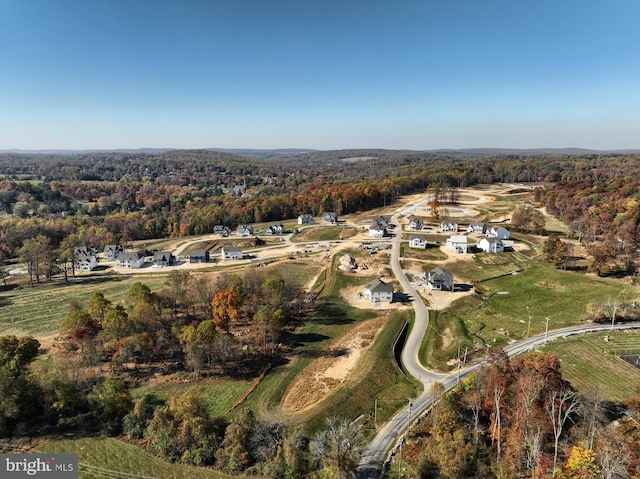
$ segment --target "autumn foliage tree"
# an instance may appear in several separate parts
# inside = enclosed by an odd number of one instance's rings
[[[232,322],[239,320],[240,316],[240,308],[241,304],[237,294],[228,290],[217,292],[212,300],[212,310],[213,320],[217,328],[228,333]]]
[[[543,251],[547,262],[552,264],[557,268],[561,268],[566,269],[568,261],[568,247],[566,243],[561,240],[558,236],[550,236],[543,244]]]

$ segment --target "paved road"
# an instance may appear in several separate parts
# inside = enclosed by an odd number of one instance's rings
[[[400,284],[400,290],[409,295],[415,310],[415,320],[402,352],[401,359],[406,370],[423,384],[424,389],[421,395],[412,400],[408,400],[407,406],[401,410],[382,427],[366,449],[358,470],[358,479],[375,479],[379,477],[380,469],[391,449],[397,442],[408,426],[428,409],[432,401],[432,386],[435,381],[441,382],[445,390],[453,388],[457,382],[475,370],[481,367],[483,363],[477,363],[455,373],[445,374],[435,373],[423,367],[418,358],[418,352],[425,332],[428,326],[428,311],[423,301],[402,270],[399,257],[402,232],[397,216],[409,214],[419,206],[430,200],[424,200],[392,216],[391,223],[395,225],[395,236],[392,243],[391,264],[392,270]],[[547,342],[573,335],[612,329],[612,325],[595,325],[578,326],[549,331],[515,343],[503,349],[511,357],[534,349]],[[626,329],[640,328],[640,324],[616,324],[613,329]]]

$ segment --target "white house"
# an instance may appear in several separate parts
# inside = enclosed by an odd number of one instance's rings
[[[369,236],[373,238],[382,238],[385,236],[386,232],[386,228],[376,224],[374,224],[369,227]]]
[[[427,243],[427,239],[425,236],[421,235],[412,235],[409,239],[409,247],[413,248],[426,249]]]
[[[119,255],[116,259],[116,265],[119,267],[134,269],[142,267],[145,261],[144,256],[137,252],[126,252]]]
[[[480,240],[477,245],[480,249],[486,252],[491,253],[499,253],[504,251],[504,245],[501,239],[497,237],[485,237]]]
[[[433,269],[425,274],[425,279],[429,288],[433,290],[453,290],[454,283],[452,273],[445,269],[438,267]]]
[[[458,232],[458,224],[455,222],[451,220],[447,219],[447,220],[442,221],[440,228],[442,232]]]
[[[423,221],[415,217],[411,217],[408,225],[408,229],[414,231],[422,230],[424,226],[424,225]]]
[[[490,228],[488,232],[485,234],[489,237],[496,237],[502,240],[509,239],[510,235],[510,231],[503,227],[495,227],[495,226]]]
[[[314,224],[314,219],[312,215],[310,214],[303,214],[298,216],[298,224],[302,225],[303,224]]]
[[[242,248],[238,247],[228,246],[223,246],[221,249],[221,255],[223,260],[235,260],[242,259],[243,255]]]
[[[365,285],[364,290],[364,297],[368,299],[372,302],[379,302],[383,301],[388,302],[392,302],[393,298],[393,286],[389,284],[384,282],[379,278],[372,281]]]
[[[478,233],[482,234],[486,233],[487,229],[487,227],[486,223],[480,222],[473,222],[468,225],[467,232],[470,233]]]
[[[467,253],[467,247],[468,249],[467,240],[467,236],[459,235],[453,235],[447,239],[446,244],[446,248],[451,251],[457,253]]]

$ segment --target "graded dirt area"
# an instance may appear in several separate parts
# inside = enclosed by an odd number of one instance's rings
[[[289,388],[282,402],[282,408],[285,413],[293,413],[302,411],[314,405],[342,383],[349,375],[364,352],[373,342],[378,333],[384,324],[385,316],[364,322],[355,327],[333,344],[329,350],[325,351],[324,356],[318,358],[305,368],[304,373],[298,375]]]

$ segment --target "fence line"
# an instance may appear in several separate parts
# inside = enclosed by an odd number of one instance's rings
[[[617,356],[627,356],[640,355],[640,348],[636,348],[632,349],[620,349],[614,350],[614,354]]]

